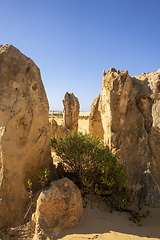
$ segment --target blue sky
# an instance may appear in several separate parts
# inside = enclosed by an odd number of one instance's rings
[[[160,67],[160,0],[75,0],[30,0],[26,1],[22,0],[4,0],[0,2],[0,20],[1,24],[0,31],[0,44],[11,44],[18,48],[20,51],[32,59],[40,69],[42,78],[48,98],[49,104],[51,110],[63,110],[62,100],[65,92],[73,92],[80,101],[80,111],[89,111],[94,98],[95,98],[101,93],[102,76],[103,70],[107,71],[112,67],[121,70],[128,70],[131,76],[140,74],[143,72],[152,72],[157,71]]]

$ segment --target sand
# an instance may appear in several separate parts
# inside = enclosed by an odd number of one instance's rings
[[[160,239],[160,208],[151,208],[146,206],[142,208],[142,213],[144,213],[148,210],[150,211],[150,215],[137,224],[129,220],[130,214],[125,212],[111,211],[104,201],[99,197],[87,195],[87,206],[84,210],[83,215],[78,225],[74,228],[64,230],[57,236],[52,240],[87,240],[91,239],[104,240],[140,240],[138,239],[147,240],[155,240]],[[0,232],[0,239],[6,240],[10,239],[14,240],[27,239],[33,239],[34,234],[34,230],[30,222],[26,224],[19,227],[19,231],[15,233],[15,235],[11,237],[10,234],[13,231],[8,232],[2,236]]]
[[[83,240],[87,239],[108,240],[137,240],[141,239],[145,240],[150,239],[160,239],[160,209],[155,209],[147,207],[143,207],[141,211],[145,213],[148,209],[151,215],[142,220],[140,224],[138,225],[129,220],[130,216],[129,213],[114,211],[111,214],[110,208],[106,206],[107,208],[101,207],[102,203],[97,202],[93,204],[92,208],[90,204],[84,210],[83,216],[79,223],[75,228],[63,230],[54,240]]]
[[[78,131],[85,133],[88,133],[89,119],[85,120],[87,119],[80,118],[82,119],[79,119],[78,124]],[[63,118],[61,117],[54,117],[55,121],[59,124],[57,125],[63,125]],[[87,116],[87,114],[86,112],[84,116]],[[81,116],[83,116],[82,114]]]

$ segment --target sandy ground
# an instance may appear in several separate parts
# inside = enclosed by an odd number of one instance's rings
[[[94,239],[101,240],[149,240],[147,239],[154,240],[160,239],[160,208],[143,207],[141,213],[142,214],[149,210],[150,215],[137,224],[129,220],[131,216],[130,214],[125,212],[111,211],[104,201],[99,197],[93,197],[87,195],[88,200],[84,199],[87,205],[84,209],[83,215],[78,225],[74,228],[64,230],[57,236],[52,239],[55,240],[90,240]],[[21,226],[17,232],[13,229],[7,232],[0,233],[0,240],[8,240],[33,239],[34,233],[34,228],[30,222]],[[15,232],[15,234],[11,233]]]
[[[88,204],[87,208],[85,208],[82,218],[79,223],[75,228],[63,230],[54,240],[86,240],[90,239],[105,240],[137,240],[141,239],[145,240],[152,239],[157,240],[155,239],[160,239],[160,209],[156,209],[145,207],[142,208],[142,212],[150,211],[150,216],[142,220],[138,225],[129,220],[131,214],[123,212],[121,213],[117,211],[110,212],[110,208],[106,206],[106,208],[102,202],[97,201],[91,204]]]
[[[75,228],[63,230],[54,240],[87,240],[91,239],[104,240],[140,240],[138,239],[147,240],[152,240],[160,239],[160,208],[151,208],[146,206],[142,208],[142,213],[144,213],[149,209],[150,215],[144,219],[138,224],[132,222],[128,219],[131,217],[129,213],[115,211],[111,212],[110,209],[102,199],[98,197],[92,197],[87,195],[85,200],[86,206],[84,209],[83,215],[79,223]],[[26,224],[19,227],[19,231],[12,235],[8,232],[0,232],[0,239],[6,240],[9,239],[15,240],[24,239],[33,239],[34,230],[30,222]],[[79,120],[79,131],[88,131],[88,120]],[[57,120],[58,124],[62,124],[63,118],[58,118],[54,120]]]
[[[79,119],[78,124],[79,128],[77,129],[81,132],[87,133],[86,132],[88,133],[89,119],[85,120],[86,119]],[[59,124],[57,125],[63,125],[63,118],[61,117],[54,117],[55,121]]]

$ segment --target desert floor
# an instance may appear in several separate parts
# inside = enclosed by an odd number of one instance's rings
[[[85,206],[84,210],[83,215],[79,223],[75,228],[63,230],[59,235],[54,238],[54,240],[87,240],[91,239],[104,240],[138,240],[140,239],[145,240],[160,239],[160,208],[152,208],[144,206],[141,211],[141,215],[149,209],[150,215],[137,224],[129,220],[131,217],[130,213],[124,212],[112,211],[106,204],[106,203],[102,198],[93,196],[86,195],[85,200]],[[34,230],[30,222],[20,226],[19,230],[16,233],[14,229],[9,230],[11,232],[0,232],[0,239],[6,240],[9,239],[33,239]],[[81,119],[83,120],[79,120],[79,130],[88,132],[88,120]],[[57,124],[62,124],[63,119],[59,117],[54,119],[59,123]],[[12,234],[13,231],[16,234]]]
[[[130,214],[128,213],[115,211],[111,212],[109,207],[107,207],[105,202],[99,201],[95,198],[92,202],[88,202],[87,206],[84,210],[83,216],[79,223],[75,228],[63,230],[54,240],[86,240],[90,239],[105,240],[135,240],[144,239],[142,240],[151,239],[160,239],[160,208],[156,209],[147,207],[146,206],[142,208],[142,214],[148,210],[150,211],[150,215],[144,219],[138,224],[135,223],[130,220]]]
[[[83,133],[87,132],[88,133],[89,122],[89,118],[87,119],[82,118],[84,117],[80,117],[78,123],[78,130],[81,132],[85,132]],[[54,117],[54,118],[58,124],[59,125],[63,125],[63,117]]]

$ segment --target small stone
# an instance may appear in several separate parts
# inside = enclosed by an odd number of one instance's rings
[[[37,203],[36,211],[32,217],[32,219],[35,224],[35,231],[34,240],[39,239],[53,239],[54,236],[56,236],[64,229],[75,227],[78,223],[81,217],[83,212],[83,208],[82,203],[81,194],[79,190],[73,182],[67,178],[63,178],[56,181],[52,182],[50,188],[47,190],[43,190],[38,198]]]
[[[62,138],[66,135],[70,133],[70,131],[63,126],[62,125],[58,125],[56,121],[54,120],[56,119],[52,119],[50,122],[51,126],[51,136],[56,138],[60,137]]]

